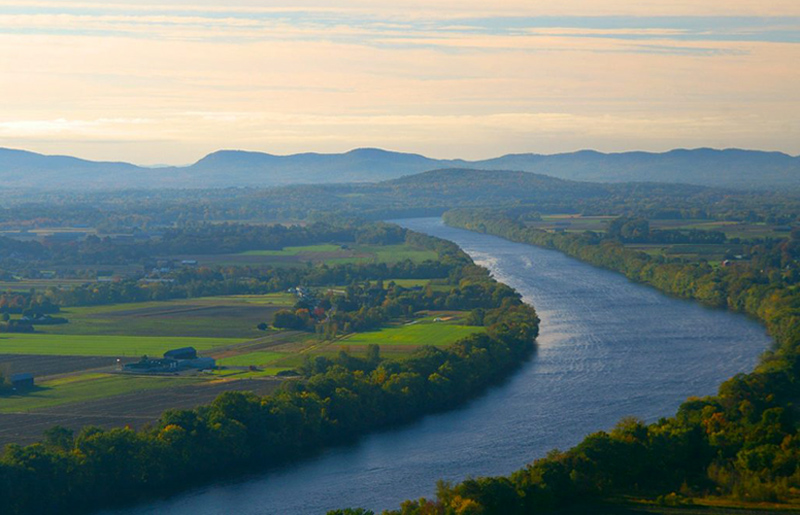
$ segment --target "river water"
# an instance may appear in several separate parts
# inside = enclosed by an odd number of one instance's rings
[[[635,416],[650,422],[672,414],[687,396],[713,394],[720,383],[736,373],[752,370],[760,353],[772,343],[761,326],[745,317],[667,297],[648,287],[634,284],[620,275],[584,264],[559,253],[445,226],[437,217],[396,221],[403,226],[456,242],[479,263],[489,268],[497,279],[517,289],[537,310],[542,321],[537,354],[509,380],[458,410],[432,416],[395,430],[368,435],[354,445],[331,449],[319,456],[275,471],[203,487],[168,499],[105,513],[117,515],[225,515],[319,515],[338,507],[365,507],[376,511],[397,507],[402,500],[432,495],[438,478],[457,481],[471,475],[508,474],[555,448],[567,449],[592,432],[611,428],[622,416]]]

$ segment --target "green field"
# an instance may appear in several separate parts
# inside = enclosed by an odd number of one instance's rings
[[[325,263],[330,265],[343,264],[379,262],[386,263],[396,263],[407,259],[416,262],[437,259],[436,251],[420,249],[405,244],[395,245],[364,245],[342,246],[334,244],[293,247],[288,247],[282,250],[252,250],[233,255],[208,256],[198,257],[200,262],[209,261],[230,264],[258,263],[263,264],[284,265],[296,265],[310,262],[318,264]]]
[[[245,340],[233,338],[166,337],[157,336],[153,337],[131,336],[31,334],[15,333],[3,333],[0,337],[0,354],[64,355],[87,356],[137,357],[142,355],[159,356],[171,349],[192,346],[201,351],[240,343]]]
[[[372,344],[384,346],[422,346],[427,345],[446,346],[472,334],[483,331],[483,327],[468,326],[445,322],[433,322],[431,317],[414,323],[400,326],[388,327],[375,331],[354,334],[339,341],[337,345],[348,346],[362,346]]]
[[[287,247],[281,250],[257,250],[242,252],[241,255],[252,256],[296,256],[300,254],[307,253],[336,252],[342,250],[340,245],[328,244],[322,245],[303,246],[291,247]]]
[[[222,358],[217,360],[217,364],[221,366],[259,366],[269,364],[279,360],[287,356],[287,354],[283,353],[263,351],[253,352],[230,357]]]
[[[41,383],[33,390],[22,395],[9,395],[0,397],[0,413],[22,412],[51,407],[69,403],[82,402],[122,394],[148,390],[154,390],[183,385],[195,384],[204,380],[195,378],[125,376],[113,374],[84,374],[45,382]]]
[[[269,323],[276,310],[293,305],[295,297],[287,292],[267,295],[203,298],[173,301],[136,303],[99,306],[66,308],[58,315],[69,319],[69,324],[36,326],[37,332],[52,334],[79,335],[141,336],[200,337],[255,339],[263,337],[266,333],[257,329],[258,323]]]
[[[423,250],[417,249],[408,245],[388,245],[384,246],[360,246],[354,247],[354,251],[360,254],[370,254],[374,257],[367,260],[388,263],[395,263],[403,261],[407,259],[416,262],[422,262],[428,260],[435,260],[437,257],[437,252],[430,250]]]

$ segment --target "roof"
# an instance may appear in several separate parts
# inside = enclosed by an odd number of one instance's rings
[[[11,375],[11,381],[14,382],[18,381],[31,380],[34,378],[33,374],[29,373],[20,373],[16,374]]]
[[[169,358],[174,356],[185,355],[192,354],[190,355],[196,356],[197,352],[194,347],[182,347],[184,348],[173,349],[168,351],[164,353],[164,358]]]

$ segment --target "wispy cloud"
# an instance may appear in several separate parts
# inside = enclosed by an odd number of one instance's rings
[[[0,143],[59,152],[81,151],[91,157],[184,162],[223,145],[274,151],[341,150],[363,144],[477,158],[509,151],[556,151],[587,147],[615,150],[630,148],[664,149],[673,146],[758,146],[800,152],[799,116],[800,1],[653,0],[649,2],[564,0],[557,2],[511,0],[493,3],[475,0],[406,1],[364,0],[279,2],[238,0],[224,5],[186,1],[125,3],[93,1],[0,1]]]

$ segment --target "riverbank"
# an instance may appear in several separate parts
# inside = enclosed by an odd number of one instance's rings
[[[713,394],[722,380],[753,367],[759,354],[771,344],[760,326],[743,317],[667,297],[650,288],[634,284],[618,274],[595,268],[556,252],[444,226],[439,219],[400,220],[405,227],[456,242],[478,263],[489,269],[497,279],[519,291],[525,301],[535,304],[542,323],[535,356],[506,380],[460,408],[430,416],[406,426],[370,434],[349,445],[330,449],[315,458],[240,480],[205,486],[175,497],[109,513],[117,515],[149,515],[166,512],[181,515],[218,515],[234,511],[246,515],[317,515],[341,506],[364,506],[377,511],[398,506],[403,499],[433,495],[437,479],[458,482],[471,475],[504,475],[524,465],[525,460],[543,457],[553,448],[569,449],[594,430],[612,427],[622,417],[632,415],[653,422],[673,412],[689,394]]]

